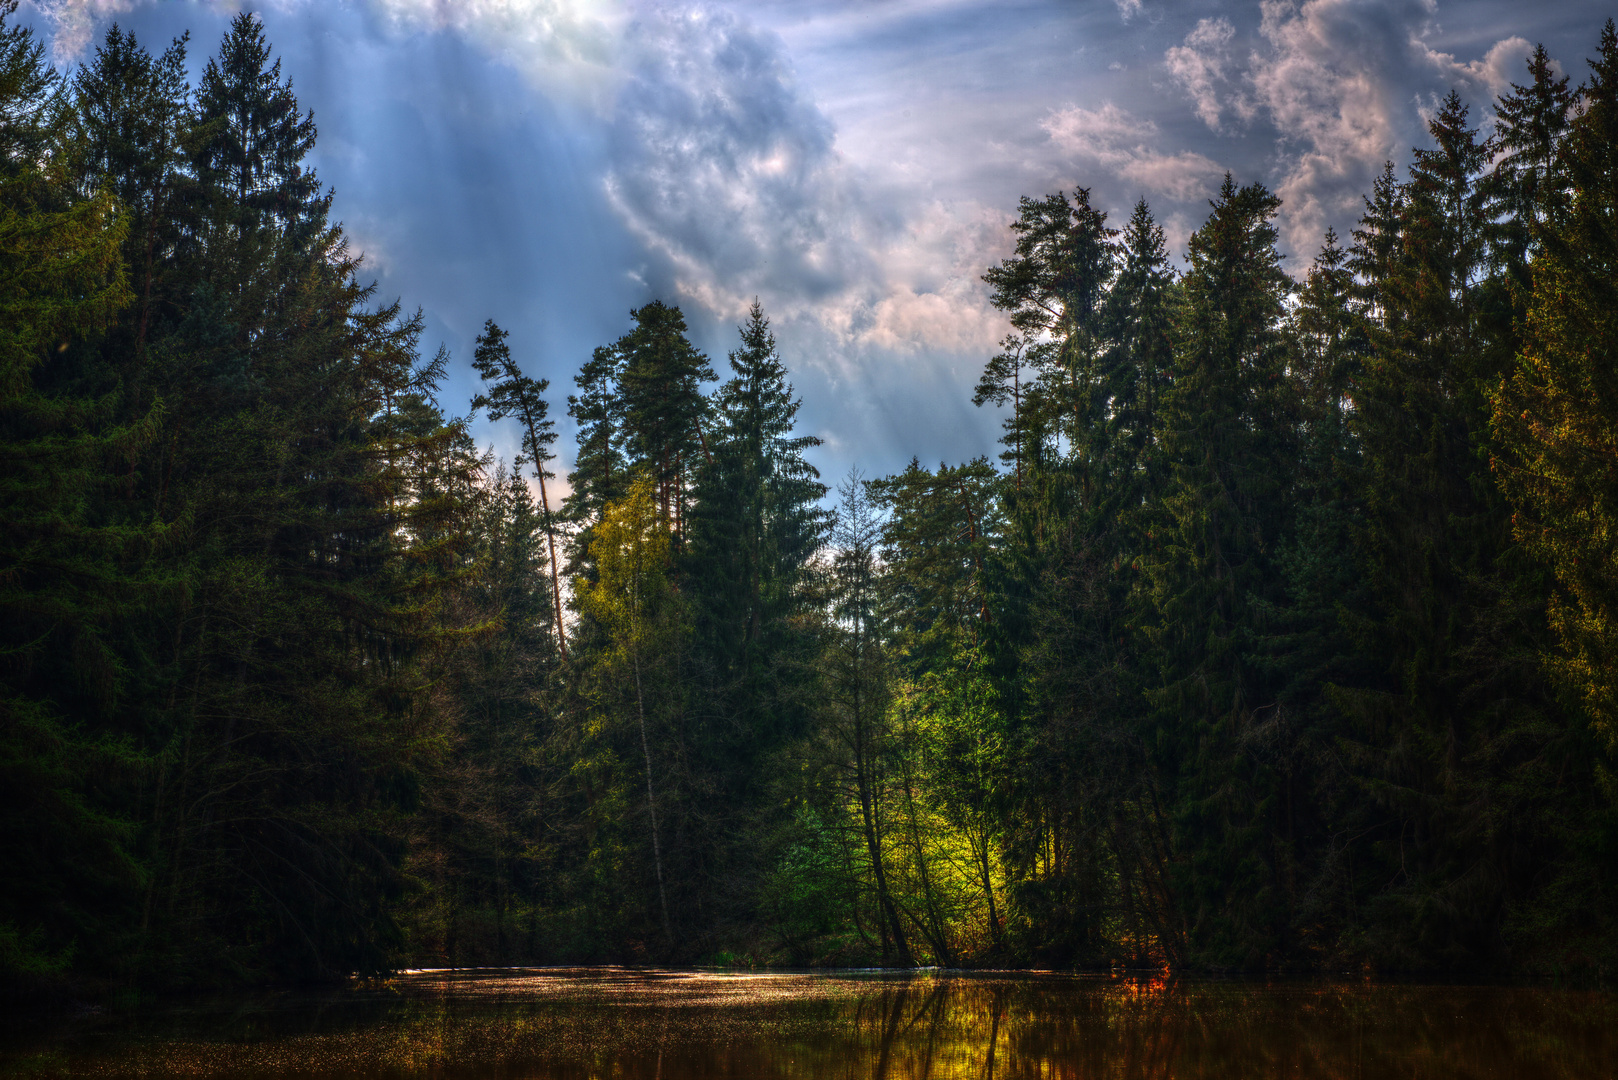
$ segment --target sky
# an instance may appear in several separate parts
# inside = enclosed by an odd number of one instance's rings
[[[832,485],[855,466],[867,476],[998,452],[999,414],[970,404],[978,373],[1010,326],[989,304],[981,273],[1010,254],[1018,199],[1086,186],[1117,225],[1145,198],[1179,254],[1225,174],[1266,184],[1283,199],[1278,221],[1290,271],[1304,273],[1328,226],[1346,237],[1384,160],[1405,166],[1437,101],[1455,88],[1487,129],[1494,96],[1527,79],[1524,62],[1536,42],[1578,83],[1610,9],[1592,0],[760,0],[705,3],[607,0],[24,0],[17,17],[38,28],[64,71],[85,58],[115,20],[155,53],[189,29],[191,71],[200,71],[237,11],[254,11],[320,136],[312,161],[379,296],[424,311],[428,355],[442,343],[454,357],[440,404],[460,416],[477,387],[468,360],[485,319],[498,321],[527,374],[547,378],[564,474],[574,453],[565,399],[580,363],[630,328],[629,310],[655,299],[678,305],[721,376],[750,302],[761,301],[803,404],[799,426],[825,441],[810,457]],[[473,434],[509,458],[517,431],[476,418]]]

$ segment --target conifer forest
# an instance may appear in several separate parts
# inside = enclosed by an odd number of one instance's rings
[[[1082,184],[1020,201],[1003,260],[980,271],[1010,329],[971,400],[1003,417],[1003,453],[877,475],[822,476],[766,311],[756,302],[722,359],[697,350],[674,298],[646,302],[557,387],[493,318],[468,357],[428,348],[409,299],[378,295],[307,159],[318,137],[259,22],[242,15],[192,79],[183,36],[160,50],[115,27],[62,71],[4,2],[0,51],[0,982],[25,993],[60,984],[178,988],[327,980],[416,966],[593,963],[1596,975],[1618,966],[1618,32],[1592,27],[1590,58],[1559,71],[1540,48],[1496,101],[1439,101],[1424,144],[1384,168],[1351,235],[1326,233],[1306,270],[1278,253],[1277,195],[1229,174],[1179,252],[1145,202],[1108,214]],[[469,434],[475,415],[519,434],[520,454],[502,461]],[[456,367],[476,372],[477,398],[450,400],[441,387]],[[577,427],[577,447],[556,445],[563,415]]]

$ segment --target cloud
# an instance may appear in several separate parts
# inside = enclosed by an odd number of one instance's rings
[[[1375,173],[1385,160],[1404,161],[1410,146],[1426,141],[1421,103],[1434,100],[1454,86],[1474,101],[1474,121],[1483,113],[1479,107],[1508,84],[1530,48],[1520,36],[1496,42],[1481,59],[1464,63],[1425,44],[1438,10],[1434,0],[1261,0],[1257,42],[1240,73],[1229,68],[1231,33],[1204,20],[1182,48],[1169,50],[1168,67],[1196,101],[1196,113],[1216,131],[1225,109],[1217,94],[1239,82],[1243,90],[1236,97],[1250,117],[1261,115],[1275,128],[1277,152],[1272,166],[1276,193],[1282,198],[1282,231],[1294,251],[1313,253],[1326,226],[1355,220]]]
[[[797,93],[779,50],[764,36],[725,14],[692,11],[655,16],[630,26],[626,46],[633,65],[618,93],[608,190],[617,209],[642,237],[677,267],[688,289],[702,289],[693,276],[744,277],[756,285],[792,283],[810,295],[823,295],[855,268],[861,253],[846,241],[847,192],[839,181],[831,125]]]
[[[128,12],[134,8],[137,0],[33,0],[32,5],[49,24],[52,55],[59,64],[74,61],[81,58],[102,21]]]
[[[1120,15],[1123,20],[1127,21],[1137,15],[1141,14],[1143,6],[1142,0],[1115,0]]]
[[[668,288],[723,320],[739,319],[757,295],[776,319],[812,327],[821,344],[853,352],[875,349],[902,353],[924,348],[981,350],[994,342],[996,332],[978,276],[1005,231],[1002,217],[989,230],[973,205],[914,204],[914,194],[888,188],[849,164],[837,150],[833,126],[797,87],[779,39],[726,12],[696,10],[655,12],[628,25],[623,46],[627,69],[617,92],[607,192],[612,204],[654,261],[642,274],[654,289]]]
[[[1465,63],[1456,61],[1453,55],[1429,49],[1422,43],[1416,42],[1425,59],[1446,81],[1463,86],[1478,94],[1492,98],[1506,92],[1515,80],[1524,77],[1526,61],[1534,49],[1527,39],[1515,35],[1496,42],[1481,59]]]
[[[396,28],[413,31],[456,31],[524,74],[533,85],[551,94],[580,97],[599,105],[615,84],[616,48],[625,13],[618,0],[369,0],[373,9]]]
[[[1137,118],[1109,101],[1096,111],[1074,106],[1053,113],[1041,125],[1058,145],[1071,152],[1100,156],[1111,152],[1120,144],[1140,141],[1157,136],[1157,125],[1152,120]]]
[[[1194,102],[1196,115],[1214,132],[1222,131],[1222,116],[1227,106],[1220,101],[1221,92],[1228,83],[1227,73],[1232,61],[1232,42],[1236,30],[1229,20],[1221,16],[1201,19],[1180,45],[1169,48],[1164,54],[1167,70]],[[1247,113],[1248,107],[1239,98],[1229,103],[1241,116]]]
[[[1187,201],[1207,196],[1224,169],[1202,154],[1187,150],[1165,154],[1147,145],[1158,137],[1158,126],[1149,119],[1138,118],[1109,101],[1093,111],[1074,105],[1052,113],[1040,124],[1055,145],[1072,155],[1091,159],[1123,179],[1176,200]]]

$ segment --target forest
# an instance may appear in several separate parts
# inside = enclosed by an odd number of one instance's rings
[[[721,364],[693,347],[680,308],[652,299],[555,390],[492,318],[469,358],[422,350],[423,316],[374,291],[308,159],[317,138],[257,21],[240,15],[192,85],[184,36],[158,52],[114,26],[76,70],[60,73],[4,0],[0,20],[0,979],[9,995],[88,987],[158,990],[331,980],[421,966],[589,963],[1601,975],[1618,965],[1618,35],[1610,21],[1574,79],[1538,49],[1511,90],[1478,111],[1454,92],[1431,112],[1429,142],[1381,173],[1350,236],[1327,233],[1306,272],[1284,270],[1272,192],[1228,176],[1181,254],[1143,203],[1113,218],[1081,187],[1021,200],[1004,260],[982,276],[1011,329],[972,398],[1003,417],[1003,453],[881,476],[822,477],[766,312],[756,302]],[[500,461],[469,434],[476,415],[518,434],[520,454]],[[471,364],[483,392],[469,403],[440,395],[450,364]],[[577,426],[573,471],[559,478],[558,418]]]

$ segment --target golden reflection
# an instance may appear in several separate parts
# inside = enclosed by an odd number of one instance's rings
[[[24,1030],[0,1030],[0,1076],[566,1078],[570,1080],[655,1080],[706,1077],[1024,1080],[1280,1076],[1309,1078],[1608,1077],[1618,1056],[1618,1001],[1609,993],[1559,989],[1185,981],[1158,974],[1139,976],[728,973],[597,968],[565,970],[417,971],[331,993],[200,1003]]]

